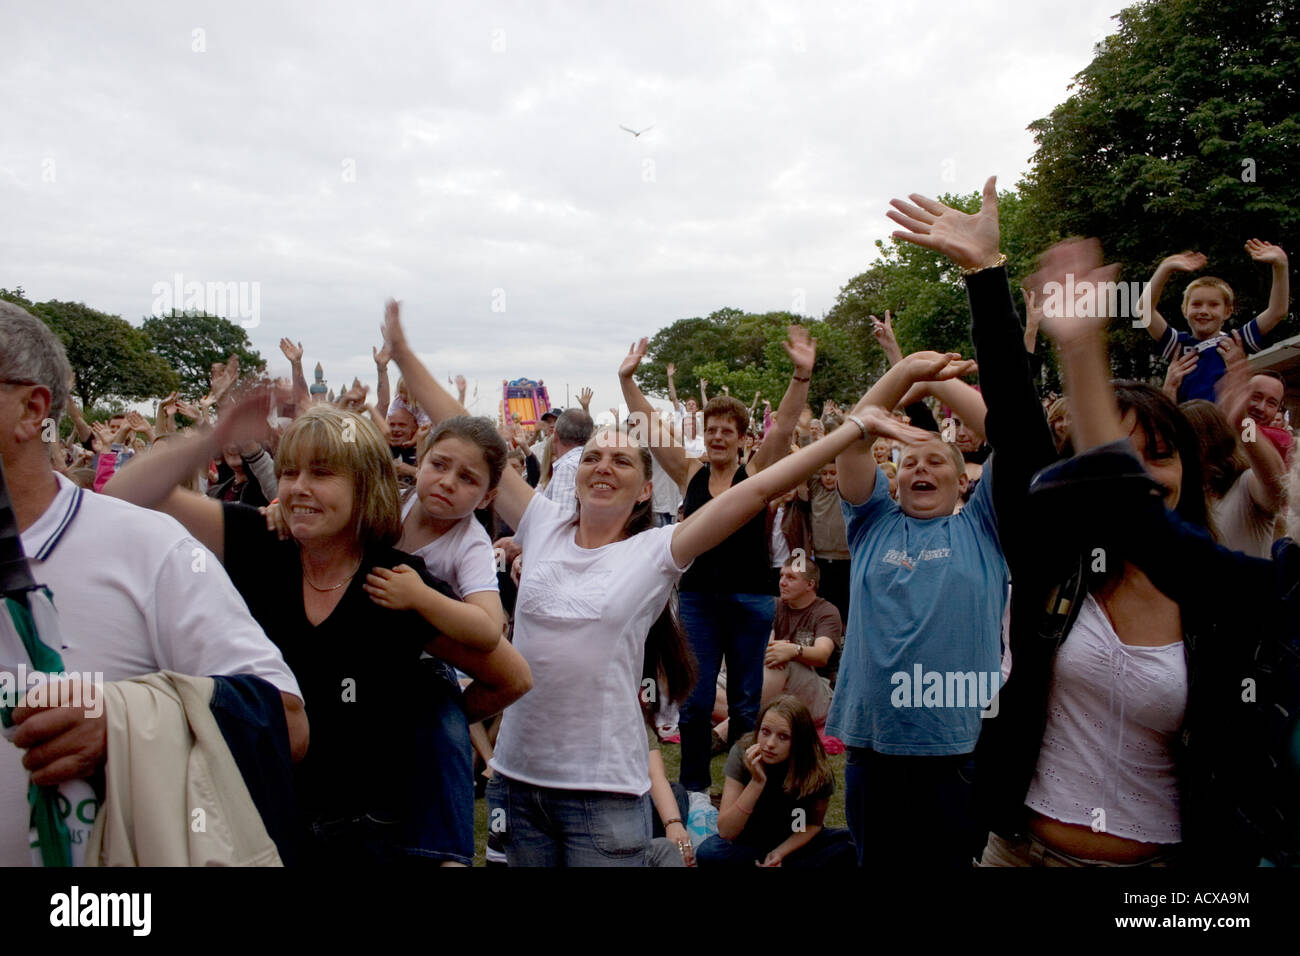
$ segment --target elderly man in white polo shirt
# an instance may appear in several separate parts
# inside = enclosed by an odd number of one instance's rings
[[[99,673],[109,682],[165,670],[191,675],[256,675],[281,691],[294,760],[305,755],[308,738],[307,720],[298,684],[276,648],[253,619],[218,560],[171,517],[81,489],[53,471],[44,437],[67,403],[71,373],[63,347],[47,326],[10,302],[0,302],[0,451],[22,541],[35,580],[51,589],[66,645],[60,650],[67,672]],[[105,722],[76,707],[47,707],[21,711],[15,746],[0,742],[0,865],[30,865],[27,776],[41,786],[92,775],[105,761]]]

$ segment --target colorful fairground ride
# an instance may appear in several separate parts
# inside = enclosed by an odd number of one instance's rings
[[[512,420],[528,429],[536,429],[542,415],[551,408],[548,392],[542,381],[535,381],[525,378],[513,380],[503,380],[503,395],[500,411],[500,416],[503,422]]]

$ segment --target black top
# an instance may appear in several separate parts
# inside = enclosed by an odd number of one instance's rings
[[[795,809],[803,810],[805,826],[813,826],[813,812],[817,802],[829,799],[835,789],[833,781],[821,790],[801,799],[797,799],[785,793],[783,787],[788,771],[788,761],[765,767],[767,780],[763,790],[741,832],[731,841],[737,845],[751,847],[765,854],[775,849],[792,835]],[[745,765],[743,747],[738,743],[732,747],[724,766],[724,776],[738,781],[747,787],[752,777]]]
[[[302,595],[302,566],[297,543],[276,538],[257,509],[238,504],[225,504],[225,568],[253,616],[282,653],[301,686],[310,727],[308,756],[294,767],[300,808],[307,817],[395,810],[400,797],[393,781],[409,758],[408,738],[415,732],[419,717],[413,705],[427,696],[428,670],[419,665],[421,651],[439,632],[416,612],[387,610],[374,603],[362,587],[369,569],[406,564],[415,569],[427,585],[453,598],[451,588],[428,573],[421,559],[390,548],[368,552],[330,617],[314,627],[307,618]]]
[[[697,557],[680,581],[680,591],[722,594],[776,594],[777,590],[769,572],[770,562],[765,509],[720,544]],[[706,463],[689,482],[683,505],[683,517],[687,518],[713,499],[708,489],[710,466]],[[732,486],[747,478],[746,468],[742,464],[733,477]]]

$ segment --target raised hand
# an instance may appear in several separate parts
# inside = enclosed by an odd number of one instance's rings
[[[578,394],[577,398],[584,410],[589,412],[589,405],[594,393],[589,387],[584,387]]]
[[[237,354],[232,354],[224,365],[218,362],[210,379],[210,393],[215,403],[220,403],[225,397],[238,379],[239,361]]]
[[[872,323],[872,331],[873,335],[892,365],[901,360],[902,354],[901,350],[892,327],[892,311],[887,309],[883,322],[874,315],[870,316]]]
[[[788,340],[782,344],[795,367],[796,373],[806,378],[811,371],[815,362],[816,350],[816,339],[810,337],[808,330],[804,326],[792,325],[788,327]]]
[[[1258,262],[1273,264],[1280,264],[1285,266],[1288,262],[1288,257],[1281,247],[1268,242],[1255,239],[1246,241],[1245,248],[1252,259]]]
[[[408,345],[400,319],[400,303],[393,299],[389,299],[386,304],[384,321],[381,330],[386,348],[392,356],[400,356],[401,352],[406,349]]]
[[[673,378],[675,375],[675,366],[673,362],[668,362],[666,366],[666,374],[668,378]]]
[[[303,352],[302,342],[295,343],[287,337],[282,337],[279,344],[280,349],[287,359],[293,364],[297,364],[302,360]]]
[[[391,352],[388,344],[386,341],[383,345],[377,348],[372,346],[372,353],[376,366],[382,370],[386,368],[391,359]]]
[[[99,454],[110,453],[114,438],[114,434],[108,424],[104,422],[96,422],[91,425],[92,433],[91,442],[92,450]]]
[[[270,431],[268,417],[273,401],[272,389],[265,387],[260,387],[251,391],[242,398],[232,403],[221,411],[215,430],[215,436],[220,445],[259,442],[269,439]]]
[[[892,232],[892,237],[940,252],[960,268],[978,268],[992,265],[997,258],[1000,241],[996,177],[990,177],[984,184],[980,211],[973,216],[918,194],[910,194],[911,203],[896,199],[890,201],[893,208],[885,215],[905,228]]]
[[[459,401],[463,404],[466,396],[467,385],[467,381],[463,375],[459,374],[455,378],[455,385],[457,389]]]
[[[1057,288],[1068,286],[1067,277],[1072,277],[1075,290],[1103,288],[1101,284],[1116,281],[1119,269],[1118,263],[1103,267],[1100,242],[1095,239],[1070,239],[1056,244],[1040,257],[1038,271],[1026,279],[1026,285],[1041,297],[1048,283],[1056,283]],[[1073,303],[1065,303],[1064,315],[1047,314],[1057,310],[1045,309],[1041,322],[1042,329],[1061,349],[1091,339],[1105,328],[1111,317],[1105,315],[1077,316]],[[1096,294],[1094,312],[1108,312],[1109,295]]]
[[[1167,257],[1159,264],[1174,271],[1189,272],[1195,272],[1205,268],[1208,262],[1207,257],[1199,252],[1191,251],[1181,253]],[[1247,243],[1248,250],[1251,244]]]
[[[1197,365],[1199,361],[1199,354],[1193,351],[1175,358],[1171,362],[1167,371],[1162,391],[1172,400],[1177,402],[1179,390],[1184,379]]]
[[[628,354],[622,362],[618,370],[618,374],[621,379],[631,378],[646,355],[648,348],[648,338],[643,337],[631,346]]]

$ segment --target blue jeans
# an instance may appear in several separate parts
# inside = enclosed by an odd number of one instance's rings
[[[848,826],[857,850],[859,866],[898,869],[932,868],[969,869],[982,850],[987,835],[976,834],[971,809],[972,755],[932,756],[885,755],[866,748],[848,747],[845,771],[845,809]]]
[[[415,731],[412,752],[412,804],[405,813],[406,821],[400,851],[407,856],[474,865],[474,794],[473,753],[461,690],[451,667],[441,660],[429,658],[421,661],[427,691]]]
[[[822,829],[805,845],[792,853],[782,861],[782,867],[803,868],[852,868],[856,863],[856,855],[849,831],[844,829]],[[696,851],[697,864],[702,867],[727,865],[751,867],[766,858],[767,852],[756,847],[734,843],[715,834],[706,839]]]
[[[765,651],[772,627],[776,597],[762,594],[715,594],[685,591],[680,593],[680,615],[699,666],[698,682],[680,711],[679,723],[682,750],[680,782],[689,791],[709,790],[712,780],[710,772],[712,717],[719,666],[725,657],[728,675],[727,686],[730,744],[755,728],[761,701]]]
[[[543,867],[646,866],[646,852],[651,840],[651,803],[647,794],[637,797],[604,792],[535,787],[495,773],[488,785],[489,828],[500,834],[509,867]]]

